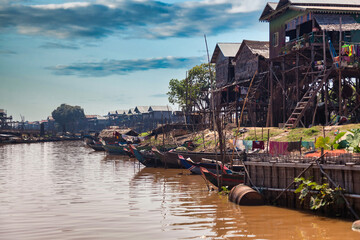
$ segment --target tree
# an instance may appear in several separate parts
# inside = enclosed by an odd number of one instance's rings
[[[63,132],[67,131],[66,130],[66,126],[69,125],[73,125],[81,120],[85,118],[84,110],[79,106],[73,106],[65,104],[61,104],[59,107],[52,112],[52,116],[57,123],[62,127]]]
[[[176,79],[171,79],[169,83],[169,92],[167,93],[169,102],[173,104],[178,104],[182,109],[186,110],[190,109],[194,107],[200,110],[204,109],[208,107],[210,103],[210,96],[209,98],[210,90],[210,75],[209,71],[208,64],[202,64],[196,66],[189,70],[188,74],[187,79],[180,80]],[[211,65],[211,73],[213,77],[215,74],[215,69],[213,65]]]

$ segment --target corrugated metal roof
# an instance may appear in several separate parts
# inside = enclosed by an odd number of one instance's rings
[[[266,4],[270,6],[268,7],[270,7],[274,10],[275,10],[278,4],[277,2],[269,2]]]
[[[273,12],[274,12],[277,7],[278,3],[272,2],[268,2],[265,7],[261,15],[260,16],[259,20],[263,20],[265,17]]]
[[[322,14],[314,14],[314,17],[322,30],[331,31],[340,31],[340,16],[342,20],[342,22],[341,27],[343,31],[360,30],[360,23],[357,23],[354,18],[348,15],[342,15]]]
[[[172,108],[169,106],[150,106],[149,111],[172,111]]]
[[[218,43],[218,45],[221,51],[225,57],[235,57],[235,56],[238,51],[241,44],[242,43]]]
[[[293,4],[323,4],[330,5],[334,4],[339,5],[360,5],[360,4],[359,0],[288,0]]]
[[[331,6],[316,6],[300,5],[296,5],[291,7],[293,9],[295,9],[303,11],[307,10],[311,11],[324,12],[350,12],[359,13],[360,11],[360,5],[359,7],[351,6],[347,7]]]
[[[117,114],[126,114],[126,110],[116,110]]]
[[[257,41],[245,40],[244,39],[243,44],[246,44],[250,50],[251,50],[253,54],[257,54],[262,56],[266,58],[269,58],[269,42],[267,41]]]
[[[277,5],[274,11],[271,10],[268,3],[265,7],[261,16],[259,20],[262,21],[268,21],[279,12],[286,10],[288,7],[295,10],[302,11],[308,10],[318,12],[343,12],[360,13],[360,0],[280,0]]]
[[[238,51],[240,47],[241,43],[217,43],[214,52],[212,56],[211,63],[216,63],[216,60],[220,52],[226,57],[235,57],[235,56]]]

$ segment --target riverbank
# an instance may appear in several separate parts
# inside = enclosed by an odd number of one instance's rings
[[[230,142],[236,139],[240,140],[267,141],[287,142],[300,141],[310,141],[314,142],[319,137],[330,137],[330,142],[334,140],[336,136],[339,132],[347,132],[352,129],[360,129],[360,124],[351,124],[336,126],[316,126],[309,128],[304,128],[286,129],[274,127],[244,127],[238,128],[232,124],[228,124],[223,131],[228,149],[232,149]],[[217,146],[215,142],[218,142],[218,133],[209,129],[194,132],[190,129],[186,131],[185,130],[183,135],[177,136],[178,131],[171,131],[164,134],[158,134],[155,138],[155,135],[147,139],[143,144],[160,145],[181,145],[187,141],[192,141],[195,145],[195,149],[192,151],[214,151]],[[144,133],[145,137],[148,134]]]

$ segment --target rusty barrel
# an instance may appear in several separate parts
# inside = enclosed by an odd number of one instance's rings
[[[230,197],[228,197],[230,201],[240,205],[254,206],[259,205],[264,205],[264,200],[263,196],[256,191],[246,185],[240,184],[236,186],[230,191],[229,196]]]

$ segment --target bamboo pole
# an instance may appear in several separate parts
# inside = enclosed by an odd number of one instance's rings
[[[258,71],[259,70],[256,70],[250,83],[249,88],[247,92],[247,94],[243,104],[242,110],[240,115],[240,119],[239,126],[240,127],[243,115],[244,110],[248,97],[253,81],[254,80],[256,75]]]

